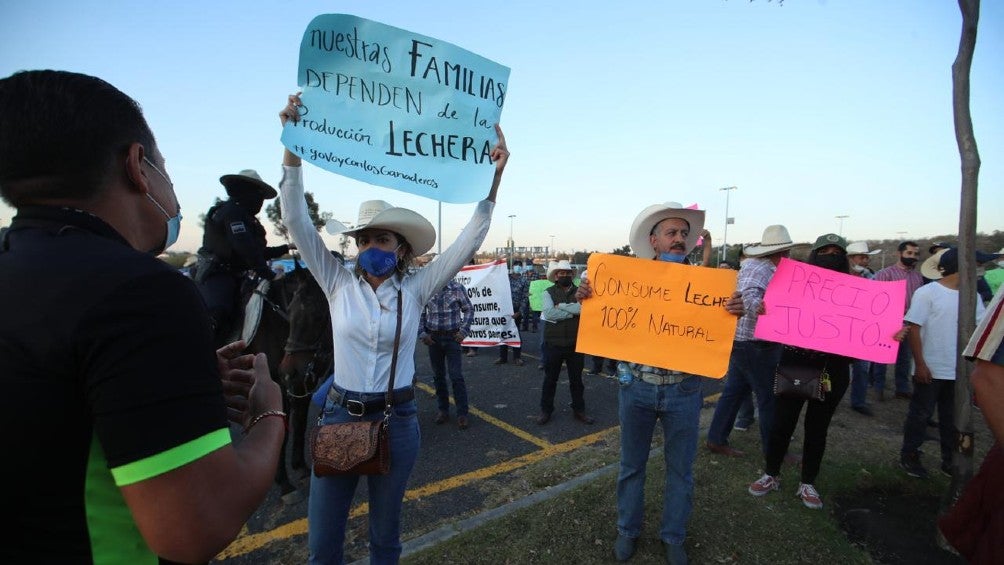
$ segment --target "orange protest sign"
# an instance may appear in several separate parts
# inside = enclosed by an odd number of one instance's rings
[[[736,272],[731,270],[699,267],[606,254],[592,253],[586,269],[593,293],[592,298],[583,301],[577,341],[577,351],[594,355],[721,379],[726,374],[738,317],[726,312],[724,305],[736,288]]]

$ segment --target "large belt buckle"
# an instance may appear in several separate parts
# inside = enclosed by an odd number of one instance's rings
[[[362,417],[365,413],[365,403],[361,401],[357,400],[346,400],[345,405],[346,409],[351,416]],[[358,410],[358,414],[356,411],[353,410]]]

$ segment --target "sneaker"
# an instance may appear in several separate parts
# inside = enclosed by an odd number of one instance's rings
[[[736,422],[733,427],[733,430],[736,431],[744,432],[748,430],[751,424],[751,423],[744,422],[740,423],[741,422]]]
[[[764,474],[761,478],[750,485],[747,491],[752,495],[758,497],[768,494],[769,492],[778,490],[780,486],[779,478]]]
[[[499,365],[500,364],[506,364],[507,362],[507,360],[499,358],[494,361],[493,364]]]
[[[513,360],[513,364],[516,366],[522,366],[524,365],[524,361],[520,358],[517,358]]]
[[[919,454],[915,453],[905,453],[901,455],[900,465],[906,472],[908,476],[924,479],[928,478],[928,472],[923,466],[920,461]]]
[[[819,495],[813,485],[809,484],[800,483],[796,495],[800,498],[805,506],[811,509],[821,509],[823,504]]]

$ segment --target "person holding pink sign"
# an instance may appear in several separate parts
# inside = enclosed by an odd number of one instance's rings
[[[814,485],[820,469],[831,419],[849,385],[850,359],[845,356],[786,346],[781,358],[781,366],[788,363],[821,367],[829,375],[830,387],[822,401],[782,396],[776,397],[774,415],[765,452],[765,469],[762,477],[750,485],[748,491],[754,496],[760,497],[779,489],[781,467],[803,407],[807,403],[804,425],[803,454],[800,482],[796,494],[807,508],[820,509],[824,506]],[[849,263],[846,252],[847,244],[843,237],[831,233],[819,237],[814,244],[807,262],[811,265],[843,273],[849,273]]]

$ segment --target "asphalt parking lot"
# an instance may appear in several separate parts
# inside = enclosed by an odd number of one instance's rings
[[[499,348],[479,348],[477,356],[463,358],[464,377],[469,391],[470,423],[468,430],[459,430],[453,413],[448,424],[434,424],[437,408],[427,350],[421,344],[416,352],[417,394],[422,441],[420,454],[410,480],[404,507],[402,540],[408,540],[433,525],[447,523],[460,515],[489,510],[490,491],[515,470],[598,441],[617,425],[617,382],[614,377],[584,374],[587,413],[596,420],[589,426],[572,418],[567,378],[563,369],[555,401],[555,411],[551,422],[543,426],[536,424],[543,372],[538,369],[540,333],[524,333],[523,366],[513,365],[511,352],[508,365],[495,365]],[[305,499],[291,504],[283,503],[276,487],[254,515],[239,538],[219,557],[219,562],[236,564],[306,562],[307,503]],[[359,486],[350,516],[345,558],[350,561],[366,557],[366,488],[364,479]],[[704,396],[718,393],[721,383],[706,379]],[[300,493],[307,495],[309,477],[300,481]],[[587,355],[586,368],[592,366]]]

